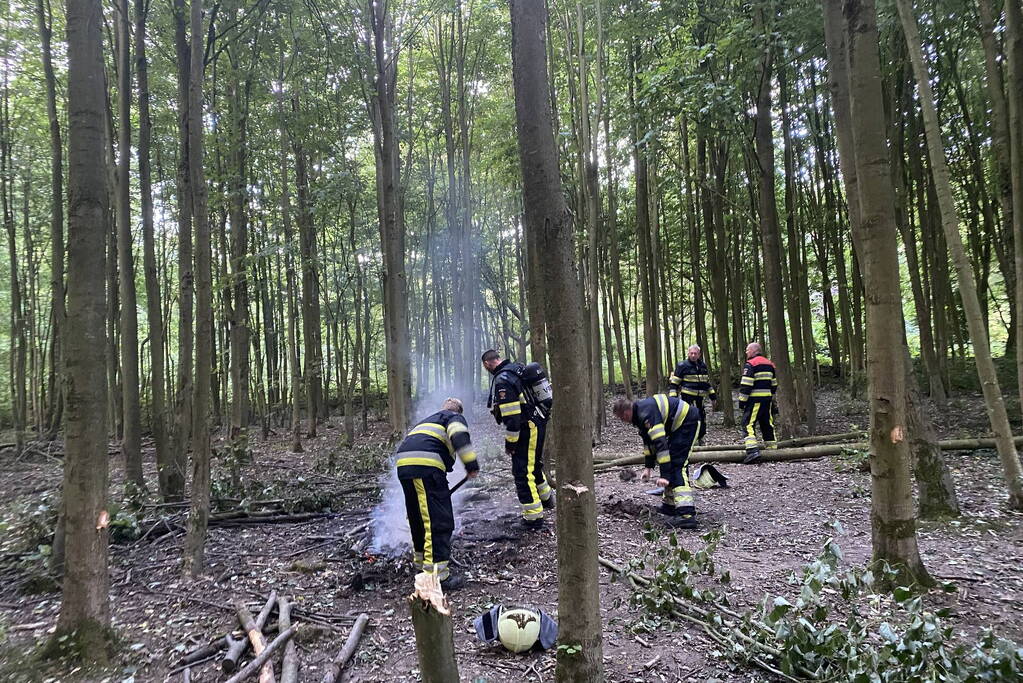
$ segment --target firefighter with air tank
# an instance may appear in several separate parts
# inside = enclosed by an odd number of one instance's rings
[[[531,530],[543,529],[545,523],[545,510],[553,509],[555,504],[553,492],[543,472],[543,449],[552,400],[550,384],[542,367],[537,363],[523,364],[503,359],[497,351],[490,349],[483,353],[481,359],[483,365],[492,376],[487,406],[497,422],[505,427],[505,451],[511,457],[513,477],[525,527]]]

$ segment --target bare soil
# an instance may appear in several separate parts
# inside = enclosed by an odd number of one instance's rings
[[[319,681],[360,611],[370,615],[370,627],[346,675],[349,681],[418,681],[416,653],[407,606],[413,575],[408,559],[372,555],[365,525],[381,496],[377,483],[387,460],[386,425],[376,421],[353,449],[337,448],[342,422],[334,421],[306,442],[304,454],[288,453],[284,434],[253,442],[253,462],[243,469],[240,483],[218,483],[221,510],[267,508],[322,515],[279,524],[222,523],[209,531],[206,575],[194,583],[181,578],[180,509],[150,505],[135,528],[120,530],[111,549],[111,605],[118,646],[111,668],[91,671],[38,661],[32,654],[54,629],[61,597],[45,576],[36,546],[45,543],[61,473],[61,459],[41,447],[15,461],[10,449],[0,452],[0,634],[7,638],[0,651],[0,680],[121,681],[183,680],[176,670],[181,654],[238,627],[231,603],[241,597],[255,613],[272,589],[287,596],[296,604],[303,681]],[[723,526],[728,530],[714,558],[719,568],[731,572],[730,600],[753,607],[770,595],[794,596],[789,576],[815,557],[840,521],[843,532],[836,538],[849,564],[863,565],[870,557],[869,478],[852,460],[840,457],[788,463],[721,467],[731,487],[698,492],[699,531],[679,533],[686,548],[702,548],[700,533]],[[495,603],[535,606],[557,615],[556,539],[552,528],[534,533],[521,529],[510,472],[491,419],[483,413],[473,424],[485,474],[462,496],[461,528],[454,541],[454,561],[470,582],[450,597],[456,621],[456,644],[462,679],[470,681],[553,681],[554,652],[515,655],[476,641],[471,620]],[[1023,643],[1023,516],[1008,510],[998,460],[993,451],[948,454],[964,513],[958,521],[920,524],[919,541],[925,564],[935,577],[955,583],[955,592],[931,591],[927,605],[950,607],[957,632],[967,639],[984,627]],[[629,589],[601,569],[605,667],[607,681],[765,681],[765,673],[728,661],[698,628],[665,622],[658,628],[629,602]],[[649,482],[624,480],[616,468],[596,475],[601,554],[614,561],[627,561],[645,552],[644,524],[662,525]],[[819,393],[820,433],[843,432],[866,426],[865,406],[833,390]],[[963,397],[936,417],[941,438],[984,434],[986,417],[979,397]],[[596,452],[597,457],[631,456],[642,449],[633,429],[613,422]],[[712,413],[708,443],[738,443],[739,430],[722,428],[720,414]],[[192,681],[220,681],[219,658],[191,668]],[[111,498],[120,497],[122,466],[114,454]]]

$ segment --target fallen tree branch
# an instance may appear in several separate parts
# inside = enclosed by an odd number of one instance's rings
[[[830,444],[768,450],[761,449],[758,462],[776,462],[793,461],[838,455],[850,450],[868,450],[870,446],[869,442],[850,442],[839,444]],[[690,464],[709,463],[741,463],[746,456],[745,449],[704,453],[694,453],[689,460]],[[956,439],[938,441],[938,446],[944,451],[973,450],[996,447],[995,438],[984,437],[982,438]],[[619,466],[644,464],[644,456],[639,454],[593,465],[596,472]],[[1013,439],[1017,446],[1023,445],[1023,436],[1018,436]]]
[[[297,647],[293,640],[286,643],[282,664],[280,683],[298,683],[299,663]],[[281,596],[278,600],[278,627],[284,632],[291,627],[291,605],[285,597]]]
[[[347,664],[354,654],[358,646],[369,619],[367,613],[361,613],[358,617],[347,638],[342,648],[338,654],[334,659],[322,679],[322,683],[335,683]]]
[[[281,633],[272,641],[267,645],[263,651],[234,675],[224,683],[240,683],[261,669],[265,663],[269,662],[274,653],[287,643],[297,632],[299,628],[298,623]]]
[[[737,644],[736,640],[723,633],[714,625],[708,612],[691,603],[685,603],[672,596],[671,601],[676,606],[669,610],[673,616],[698,626],[713,640],[727,650],[731,650]],[[782,653],[779,649],[751,638],[740,631],[734,629],[726,622],[722,620],[719,624],[753,650],[758,650],[773,657],[780,658]],[[597,560],[607,568],[627,578],[634,590],[640,590],[640,586],[649,586],[650,580],[600,556]],[[777,669],[758,656],[751,654],[750,661],[764,670],[787,681],[798,683],[797,679]],[[804,669],[801,674],[812,680],[817,680],[817,676]],[[692,609],[698,616],[684,612],[683,609]]]
[[[239,662],[248,648],[250,642],[255,646],[251,633],[250,624],[263,638],[263,645],[265,646],[265,638],[262,633],[269,617],[277,601],[276,591],[272,591],[256,619],[253,621],[251,616],[244,604],[236,601],[234,609],[247,636],[237,640],[232,639],[228,646],[228,651],[221,663],[221,668],[224,673],[232,673],[237,667]],[[255,653],[259,655],[259,649]]]

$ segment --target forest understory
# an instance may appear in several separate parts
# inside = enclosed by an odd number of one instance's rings
[[[193,584],[181,578],[182,508],[149,504],[137,513],[119,512],[112,519],[111,601],[118,648],[113,669],[91,670],[40,661],[32,654],[56,625],[61,596],[44,572],[45,557],[38,551],[54,518],[62,460],[36,447],[15,460],[10,449],[0,452],[0,634],[7,636],[0,652],[0,679],[15,681],[183,681],[178,665],[184,653],[238,628],[233,602],[242,599],[255,614],[274,590],[294,603],[302,681],[320,681],[359,613],[369,614],[369,627],[342,681],[418,680],[416,652],[407,605],[413,574],[409,560],[371,553],[370,514],[381,498],[379,484],[388,453],[385,422],[372,422],[353,448],[336,448],[344,424],[336,419],[305,443],[305,453],[290,453],[285,433],[253,441],[252,460],[233,485],[223,454],[215,456],[214,517],[207,546],[207,572]],[[767,597],[797,598],[799,587],[788,581],[834,537],[848,565],[863,565],[870,559],[870,482],[860,453],[788,463],[720,466],[731,487],[698,492],[699,532],[678,532],[681,544],[694,552],[705,545],[700,536],[717,528],[726,530],[713,556],[718,569],[730,572],[727,597],[735,609],[754,608]],[[458,497],[461,526],[454,539],[454,560],[470,581],[464,590],[451,594],[458,662],[463,681],[553,681],[554,651],[516,655],[478,642],[471,621],[495,603],[536,606],[555,616],[558,609],[555,531],[522,531],[507,463],[490,417],[481,411],[471,423],[483,464],[483,476]],[[1023,515],[1008,511],[997,458],[993,450],[947,453],[963,510],[962,518],[949,522],[920,522],[919,540],[924,563],[945,589],[934,589],[923,598],[927,609],[948,608],[957,637],[975,640],[984,626],[1016,642],[1023,641]],[[772,681],[771,675],[731,659],[697,627],[656,616],[630,603],[630,588],[600,569],[606,681]],[[652,549],[644,537],[645,525],[662,526],[648,482],[631,479],[618,467],[596,475],[601,557],[624,564]],[[866,426],[866,405],[834,389],[817,393],[821,433],[845,432]],[[980,396],[962,396],[934,417],[941,439],[985,434],[986,416]],[[642,448],[633,431],[615,422],[593,455],[601,459],[636,454]],[[711,413],[708,444],[738,443],[739,430],[722,428],[720,414]],[[224,681],[219,656],[191,668],[191,681]],[[116,499],[123,485],[123,462],[112,456],[111,499]],[[262,510],[279,522],[257,521]]]

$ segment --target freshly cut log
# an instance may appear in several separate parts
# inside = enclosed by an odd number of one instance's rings
[[[343,670],[356,651],[369,619],[367,613],[360,613],[347,638],[342,648],[329,667],[322,680],[322,683],[335,683]],[[282,677],[282,683],[285,683]]]
[[[298,631],[300,625],[296,624],[282,632],[272,641],[267,645],[264,650],[224,683],[240,683],[249,677],[262,669],[263,665],[269,662],[274,653],[290,641],[290,640]]]
[[[419,666],[424,683],[447,683],[460,680],[455,655],[453,636],[453,625],[449,606],[441,588],[437,574],[423,572],[415,576],[415,591],[409,598],[411,615],[415,634]]]
[[[848,450],[869,450],[869,442],[846,442],[848,443],[819,445],[790,448],[781,448],[774,450],[761,450],[761,456],[757,462],[769,462],[792,461],[838,455]],[[972,450],[996,448],[996,441],[993,437],[944,440],[937,443],[943,451]],[[734,450],[704,453],[694,453],[689,460],[690,464],[709,463],[741,463],[746,455],[745,450]],[[600,471],[618,466],[642,464],[645,456],[637,455],[600,463],[594,465],[594,471]],[[1018,436],[1013,439],[1017,446],[1023,445],[1023,436]]]

